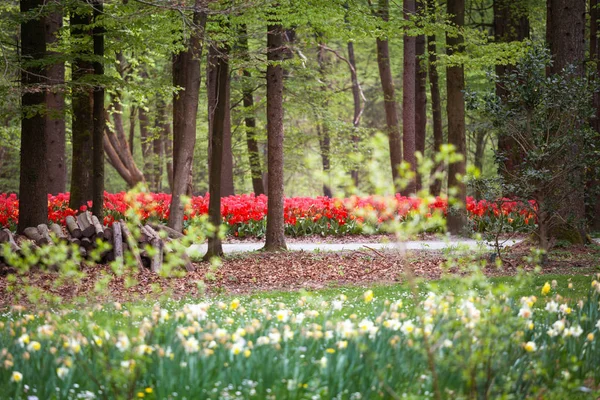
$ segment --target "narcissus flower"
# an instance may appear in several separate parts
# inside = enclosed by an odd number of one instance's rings
[[[366,303],[370,303],[374,298],[374,295],[372,290],[368,290],[363,294],[364,300]]]
[[[546,282],[542,288],[541,292],[544,296],[548,294],[550,292],[551,288],[551,286],[549,282]]]
[[[13,371],[12,375],[11,376],[11,381],[17,383],[21,381],[22,381],[23,377],[22,373],[21,373],[17,371]]]
[[[537,346],[535,342],[531,341],[530,341],[526,343],[525,342],[524,347],[525,351],[530,352],[534,352],[537,350]]]

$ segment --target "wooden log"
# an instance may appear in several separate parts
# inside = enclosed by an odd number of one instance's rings
[[[114,222],[112,227],[113,235],[113,243],[114,257],[115,259],[122,258],[123,258],[123,241],[121,229],[121,226],[119,222]]]
[[[66,222],[67,228],[69,232],[72,237],[78,239],[82,237],[82,232],[77,223],[76,219],[72,216],[67,216],[65,220]]]
[[[163,259],[163,253],[164,243],[157,232],[148,224],[143,227],[147,235],[149,236],[151,245],[155,251],[154,255],[151,260],[151,264],[150,267],[152,272],[158,273],[162,269]]]
[[[113,229],[110,227],[106,227],[105,225],[104,229],[104,233],[103,236],[106,241],[111,242],[113,241]]]
[[[9,247],[10,246],[12,251],[15,252],[20,251],[20,247],[19,246],[16,242],[12,233],[9,229],[6,228],[1,231],[0,231],[3,235],[5,239],[4,240],[0,240],[0,243],[9,243]]]
[[[93,216],[91,217],[93,226],[94,226],[95,232],[96,237],[103,239],[104,239],[104,228],[103,226],[95,215],[91,215]]]
[[[42,244],[48,244],[52,246],[53,242],[49,235],[49,230],[47,225],[45,224],[39,224],[37,227],[38,231],[42,237],[42,242],[39,243]]]
[[[89,238],[93,236],[96,232],[95,228],[93,224],[90,212],[87,211],[82,213],[77,216],[77,222],[81,231],[83,236]]]
[[[88,252],[95,248],[95,244],[93,240],[90,238],[85,237],[81,239],[81,246],[87,250]]]
[[[63,231],[60,225],[55,223],[54,223],[49,226],[49,227],[52,233],[60,240],[66,240],[66,236]]]
[[[123,236],[129,248],[133,255],[135,260],[138,267],[141,271],[145,271],[144,266],[141,259],[140,254],[139,248],[135,239],[132,235],[127,226],[125,222],[121,219],[120,223]]]
[[[156,230],[165,232],[170,239],[179,239],[183,237],[184,236],[182,233],[175,230],[165,225],[155,224],[151,224],[151,227]]]
[[[42,244],[41,242],[44,240],[42,236],[38,230],[37,227],[29,227],[24,229],[23,234],[29,239],[33,241],[38,245]]]
[[[81,245],[81,240],[77,238],[71,237],[67,239],[69,243],[73,244],[77,244],[75,245],[79,246]]]
[[[139,231],[140,229],[140,234],[138,238],[137,239],[138,243],[143,246],[143,244],[149,243],[150,242],[150,238],[144,227],[142,225],[138,225]]]

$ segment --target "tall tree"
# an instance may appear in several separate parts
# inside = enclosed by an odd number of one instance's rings
[[[590,58],[595,64],[596,80],[600,75],[600,41],[598,37],[600,30],[600,0],[590,0]],[[600,231],[600,182],[596,176],[588,184],[591,192],[589,196],[591,204],[588,214],[590,217],[590,228],[595,231]],[[596,132],[600,133],[600,92],[596,91],[593,97],[593,106],[595,110],[595,115],[591,121],[591,125]]]
[[[388,40],[385,38],[376,38],[377,50],[377,59],[379,72],[384,98],[384,105],[386,117],[386,121],[390,152],[390,160],[395,191],[400,193],[399,180],[399,167],[402,161],[402,144],[399,126],[399,121],[395,96],[395,90],[391,70]],[[385,22],[389,21],[389,0],[379,0],[377,14]]]
[[[48,189],[49,193],[53,194],[64,193],[66,189],[67,170],[66,165],[65,108],[64,86],[65,72],[64,61],[57,60],[48,67],[47,73],[49,90],[46,95],[46,135],[48,140],[47,149]],[[57,42],[58,38],[57,36],[63,25],[63,15],[62,8],[57,8],[46,17],[46,43],[50,46]],[[60,56],[55,52],[48,51],[48,57]]]
[[[406,33],[403,38],[404,43],[403,52],[403,103],[402,107],[403,131],[403,137],[402,137],[404,161],[410,164],[410,168],[414,171],[416,166],[416,160],[415,156],[416,146],[415,126],[416,120],[415,108],[416,92],[416,38]],[[416,10],[415,0],[404,0],[403,6],[404,12],[404,19],[409,20],[414,14]],[[414,178],[409,180],[407,187],[403,190],[407,195],[415,193],[416,186]]]
[[[323,195],[327,197],[333,197],[331,189],[328,183],[330,175],[330,160],[331,140],[327,118],[319,117],[319,113],[317,113],[317,130],[319,141],[324,178],[323,187]],[[324,96],[324,100],[318,107],[326,114],[328,106],[327,94],[328,86],[327,88],[325,46],[320,40],[319,43],[317,55],[321,85],[320,88]],[[321,34],[318,33],[316,37],[321,38]]]
[[[79,0],[70,17],[70,26],[74,58],[72,64],[72,80],[74,84],[72,96],[72,163],[69,208],[78,209],[92,199],[92,169],[93,140],[94,121],[93,116],[93,91],[89,84],[85,82],[87,76],[93,74],[94,70],[90,57],[92,49],[89,43],[92,11],[86,2]]]
[[[570,73],[577,77],[583,76],[585,71],[584,67],[585,55],[585,34],[586,4],[585,0],[547,0],[547,44],[552,54],[553,60],[548,72],[551,74]],[[549,233],[551,238],[568,240],[575,243],[582,243],[586,241],[584,186],[584,175],[583,166],[571,174],[564,182],[564,192],[568,196],[561,196],[558,214],[564,223]],[[583,143],[579,141],[574,141],[572,150],[573,154],[564,156],[564,163],[570,163],[571,159],[576,160],[578,152],[582,151]],[[571,72],[564,69],[568,67],[572,67]]]
[[[46,121],[45,114],[39,109],[44,107],[46,100],[46,93],[41,87],[45,83],[45,68],[39,65],[46,52],[45,29],[45,18],[40,15],[44,0],[20,0],[20,10],[22,14],[29,13],[21,23],[21,102],[23,109],[23,113],[21,121],[21,144],[19,201],[19,218],[17,230],[20,234],[25,228],[48,222],[47,195],[48,191],[47,160],[46,156],[47,146],[45,125]]]
[[[265,190],[262,175],[260,156],[258,144],[256,137],[256,125],[254,105],[254,92],[251,81],[252,74],[246,66],[243,70],[244,81],[242,90],[243,94],[244,120],[245,125],[250,168],[254,193],[257,195],[264,194]],[[248,36],[246,24],[240,26],[239,39],[239,44],[241,56],[245,63],[249,62]]]
[[[505,43],[523,40],[529,36],[529,23],[527,5],[525,1],[498,0],[494,0],[493,6],[494,14],[494,34],[496,42]],[[502,158],[500,172],[507,180],[518,164],[522,156],[518,151],[519,147],[512,138],[503,135],[498,138],[498,151]],[[514,65],[500,64],[496,66],[496,74],[499,80],[507,74],[514,70]],[[505,90],[502,84],[496,83],[496,95],[501,98],[505,97]]]
[[[104,153],[103,142],[105,126],[104,87],[101,81],[104,74],[104,31],[102,23],[99,19],[103,14],[104,0],[95,0],[93,3],[93,16],[94,20],[93,37],[93,45],[94,55],[96,59],[94,62],[94,74],[97,80],[93,96],[93,186],[93,201],[92,212],[101,221],[103,220],[104,182]]]
[[[283,142],[284,138],[283,115],[283,89],[284,85],[283,78],[283,68],[281,63],[284,58],[284,31],[282,25],[275,23],[269,23],[267,35],[267,57],[268,61],[266,77],[267,82],[267,104],[268,190],[268,204],[266,241],[264,249],[268,251],[274,251],[286,249],[284,225],[284,165]]]
[[[433,129],[433,148],[434,152],[438,152],[443,143],[443,133],[442,118],[441,99],[439,85],[439,81],[437,69],[437,54],[436,35],[427,35],[428,66],[428,71],[430,87],[431,102]],[[441,192],[442,180],[436,180],[432,183],[431,192],[434,196],[439,196]],[[427,10],[429,14],[435,12],[436,6],[436,0],[427,0]]]
[[[425,35],[421,34],[416,36],[415,49],[416,66],[415,77],[415,150],[425,156],[426,129],[427,119],[427,96],[426,92],[427,84],[427,63],[425,57]],[[426,12],[425,5],[425,0],[416,0],[416,13],[419,18],[423,18]],[[417,191],[421,189],[421,180],[419,175],[417,175],[416,184]]]
[[[463,204],[459,207],[452,207],[448,214],[448,231],[452,234],[461,234],[466,224],[466,214],[464,207],[466,200],[466,186],[462,179],[458,179],[458,175],[464,176],[466,171],[466,137],[465,130],[464,69],[463,65],[451,64],[447,69],[447,107],[448,129],[448,143],[454,145],[458,154],[463,155],[463,160],[449,165],[448,187],[456,189],[456,200]],[[464,25],[465,13],[465,0],[447,0],[447,11],[453,26],[459,31],[446,34],[447,51],[450,56],[462,51],[464,39],[461,30]]]
[[[221,168],[220,192],[222,197],[234,195],[233,166],[232,141],[230,107],[230,79],[228,74],[224,83],[225,86],[224,113],[223,140],[222,138],[223,153],[221,158],[223,164]],[[212,127],[215,121],[215,116],[217,103],[222,100],[217,97],[220,92],[217,87],[219,76],[218,77],[219,58],[226,55],[221,54],[222,49],[215,46],[211,46],[208,51],[207,58],[207,86],[208,108],[209,132],[211,136],[214,131]],[[208,169],[211,170],[212,156],[212,140],[209,136],[208,157]]]
[[[362,96],[362,91],[358,79],[356,64],[353,41],[349,40],[347,44],[348,56],[348,65],[350,70],[352,87],[353,103],[353,133],[351,138],[353,143],[354,151],[358,151],[358,146],[360,138],[357,132],[360,125],[360,121],[364,107],[364,96]],[[357,168],[355,168],[350,172],[355,186],[358,186],[359,180],[359,172]],[[360,102],[362,98],[363,103]]]
[[[228,49],[226,45],[216,49],[209,49],[209,54],[215,55],[211,61],[216,64],[214,66],[215,72],[213,84],[207,87],[215,92],[208,96],[214,99],[214,108],[212,111],[212,122],[210,126],[211,131],[209,136],[211,144],[211,155],[209,185],[209,191],[210,195],[209,204],[209,221],[215,228],[215,234],[208,237],[208,248],[204,259],[208,261],[215,256],[222,256],[223,252],[221,239],[219,235],[219,228],[222,222],[221,207],[221,195],[223,175],[222,170],[225,166],[223,162],[225,132],[227,123],[227,117],[229,105],[227,93],[229,84],[228,57]]]
[[[207,16],[206,0],[195,0],[192,23],[192,28],[185,43],[185,50],[173,55],[173,85],[184,89],[174,95],[173,102],[173,180],[172,195],[168,225],[178,231],[182,231],[184,209],[181,197],[188,191],[193,160],[193,155],[196,138],[196,120],[200,82],[201,78],[200,69],[200,60]]]

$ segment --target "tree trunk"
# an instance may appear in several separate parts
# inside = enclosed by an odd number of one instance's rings
[[[283,68],[281,64],[284,54],[283,29],[282,25],[271,25],[267,26],[267,54],[268,62],[266,78],[267,82],[267,124],[268,146],[268,204],[266,241],[264,250],[271,251],[286,249],[284,226],[284,165],[283,142],[284,138],[283,115]]]
[[[223,148],[221,174],[221,187],[220,192],[222,197],[234,195],[233,168],[233,162],[231,132],[230,101],[230,82],[229,75],[227,75],[225,85],[225,103],[224,107],[225,111],[224,118],[225,118],[222,144]],[[207,57],[207,91],[208,103],[209,133],[212,134],[213,128],[215,111],[219,100],[216,96],[220,93],[217,87],[218,73],[218,66],[220,55],[220,49],[210,46]],[[208,170],[211,171],[212,155],[212,140],[209,136],[208,157]]]
[[[387,39],[377,38],[377,59],[379,72],[384,98],[384,104],[389,142],[391,167],[394,184],[395,192],[400,193],[399,180],[399,167],[402,161],[402,146],[397,108],[395,97],[395,90],[391,70],[389,54],[389,48]],[[379,16],[385,21],[389,21],[389,0],[379,0]]]
[[[448,188],[455,188],[457,192],[455,198],[462,205],[451,207],[448,211],[448,231],[452,234],[457,235],[461,234],[466,226],[466,214],[465,210],[466,196],[466,187],[463,181],[457,175],[464,176],[466,171],[466,140],[465,127],[464,74],[464,67],[460,65],[447,66],[447,106],[448,128],[448,143],[454,145],[457,153],[463,155],[463,160],[449,165]],[[450,21],[461,30],[464,25],[465,9],[465,0],[447,0],[447,11],[450,16]],[[449,55],[462,52],[463,47],[463,34],[453,37],[447,34],[446,39]]]
[[[600,39],[598,41],[600,12],[600,0],[590,0],[590,59],[595,63],[596,79],[600,76]],[[600,184],[599,177],[594,176],[588,184],[590,191],[590,206],[587,214],[589,217],[590,229],[594,231],[600,231]],[[593,106],[595,110],[595,115],[591,121],[591,125],[596,132],[600,133],[600,92],[595,91],[593,97]],[[600,141],[597,139],[597,145],[600,145]]]
[[[148,114],[143,107],[138,107],[138,115],[140,131],[140,136],[143,164],[143,173],[150,190],[153,190],[152,185],[154,181],[154,170],[153,147],[153,135],[150,131],[151,122]]]
[[[173,160],[174,164],[172,196],[168,226],[178,231],[182,231],[184,211],[181,197],[187,190],[193,162],[193,155],[196,138],[196,119],[198,104],[199,87],[201,78],[200,71],[200,60],[206,22],[206,0],[196,0],[193,19],[194,27],[190,33],[190,37],[187,41],[185,50],[173,56],[173,84],[184,89],[174,95],[173,104]]]
[[[436,35],[427,36],[428,62],[428,69],[430,88],[433,126],[433,147],[434,153],[439,152],[443,142],[443,133],[442,120],[441,103],[437,65],[437,58]],[[442,180],[435,180],[430,188],[432,195],[439,196],[441,192]],[[427,6],[430,12],[435,9],[435,4],[436,0],[428,0]],[[440,166],[436,164],[436,169]]]
[[[93,200],[92,213],[101,221],[103,220],[104,184],[104,154],[103,141],[105,126],[105,110],[104,106],[105,94],[104,87],[100,83],[94,88],[93,119]],[[103,6],[104,0],[96,0],[93,4],[93,14],[95,26],[93,29],[93,41],[94,55],[99,58],[104,58],[104,28],[98,23],[98,18],[103,15]],[[104,68],[103,61],[96,61],[94,64],[94,73],[96,78],[100,80],[104,74]]]
[[[477,169],[483,173],[483,162],[485,151],[485,147],[487,140],[487,134],[486,130],[482,129],[478,129],[476,132],[476,147],[474,159],[474,165]],[[477,199],[481,199],[482,195],[479,185],[476,189],[475,198]]]
[[[330,149],[331,139],[330,137],[328,123],[325,118],[320,118],[317,112],[316,118],[317,122],[317,130],[321,155],[324,178],[323,187],[323,195],[330,198],[333,197],[331,189],[328,183],[330,179]],[[319,107],[324,111],[326,111],[328,107],[328,102],[326,98],[327,86],[326,82],[325,57],[324,43],[320,43],[317,54],[321,84],[321,90],[324,94],[325,99]]]
[[[221,195],[223,174],[222,170],[225,166],[223,162],[225,131],[227,128],[227,117],[229,105],[227,92],[229,84],[228,57],[228,48],[224,46],[217,49],[210,49],[208,54],[212,54],[211,60],[214,64],[209,68],[214,68],[214,81],[208,87],[215,92],[209,94],[209,98],[214,99],[214,109],[212,109],[212,118],[211,131],[209,136],[211,144],[211,155],[209,185],[209,191],[210,195],[209,204],[209,221],[215,228],[214,235],[208,236],[208,245],[207,252],[204,257],[204,261],[209,261],[213,257],[223,255],[222,243],[219,233],[219,228],[222,222],[221,207]]]
[[[415,51],[416,73],[415,82],[415,150],[425,156],[426,131],[427,115],[427,96],[426,92],[427,84],[427,64],[425,58],[425,35],[416,36]],[[425,0],[416,0],[416,9],[417,15],[421,16],[425,15]],[[417,174],[416,180],[417,190],[422,190],[421,177]]]
[[[526,4],[509,0],[494,0],[493,6],[494,12],[494,33],[496,41],[506,43],[514,41],[522,41],[529,36],[529,23]],[[506,179],[514,172],[523,156],[522,152],[519,151],[520,148],[512,137],[505,135],[498,136],[498,152],[504,157],[499,169],[500,174]],[[496,65],[496,74],[500,79],[514,70],[514,65]],[[505,98],[506,90],[501,82],[496,82],[496,95],[501,98]]]
[[[93,64],[87,60],[93,49],[86,49],[80,57],[75,56],[72,66],[72,80],[75,84],[73,88],[72,99],[72,163],[69,207],[76,210],[92,199],[92,174],[93,168],[92,164],[93,144],[93,132],[94,128],[93,111],[93,93],[87,84],[77,84],[88,75],[93,74]],[[91,13],[73,13],[70,18],[71,36],[84,41],[84,37],[90,35]]]
[[[66,164],[66,157],[65,116],[65,106],[64,89],[65,69],[64,62],[60,61],[48,67],[47,73],[49,90],[46,94],[46,105],[47,109],[46,122],[47,151],[48,191],[53,195],[66,192],[66,186],[67,173]],[[62,18],[63,20],[62,9],[52,13],[46,17],[46,43],[51,44],[57,42],[57,35],[62,26]],[[49,52],[52,55],[57,53]]]
[[[243,93],[244,119],[245,125],[250,168],[253,188],[255,195],[259,195],[265,193],[261,167],[260,156],[258,145],[256,138],[256,126],[254,106],[253,90],[251,82],[251,73],[246,67],[243,70],[244,81],[242,89]],[[239,35],[239,44],[241,56],[245,62],[249,62],[248,45],[248,35],[246,25],[241,25]]]
[[[163,161],[164,159],[164,142],[163,137],[168,127],[168,121],[161,120],[160,109],[164,104],[161,105],[160,101],[157,107],[158,114],[155,119],[155,129],[157,134],[153,135],[152,142],[152,146],[153,152],[152,156],[153,162],[153,168],[152,170],[153,180],[150,186],[152,192],[162,192]]]
[[[553,57],[553,63],[549,69],[549,74],[560,74],[566,66],[573,65],[575,68],[574,72],[576,76],[583,76],[585,71],[584,67],[585,55],[585,34],[586,4],[584,0],[548,0],[547,5],[548,18],[547,33],[548,46]],[[551,239],[564,240],[574,243],[584,243],[586,239],[584,186],[584,167],[578,167],[562,185],[568,196],[563,196],[558,211],[561,220],[565,222],[553,228],[549,233]],[[564,163],[570,163],[578,158],[578,153],[584,145],[580,140],[573,142],[572,155],[564,157]]]
[[[38,14],[43,6],[44,0],[20,0],[20,13],[36,13],[36,20],[30,16],[21,22],[21,91],[21,105],[26,112],[21,116],[21,147],[20,170],[19,203],[19,218],[17,230],[20,234],[28,227],[46,223],[48,219],[47,192],[48,194],[47,159],[46,117],[40,110],[35,108],[43,107],[46,100],[46,92],[39,87],[46,82],[44,75],[46,71],[34,63],[44,57],[46,52],[45,31],[45,19]]]
[[[361,105],[361,101],[360,88],[357,75],[356,65],[353,42],[349,40],[347,44],[348,54],[348,59],[351,75],[352,89],[354,110],[353,115],[353,132],[351,138],[353,146],[353,151],[358,152],[358,147],[360,140],[360,138],[357,132],[360,124],[360,119],[362,114],[363,108]],[[359,181],[359,171],[357,167],[350,172],[355,187],[358,187]]]
[[[167,176],[169,187],[172,191],[173,183],[173,163],[172,142],[172,138],[171,125],[169,119],[168,120],[167,106],[161,101],[158,106],[159,114],[161,138],[163,142],[163,149],[165,156]]]
[[[403,39],[404,43],[403,54],[403,104],[402,108],[403,128],[403,150],[404,160],[409,164],[412,171],[416,171],[416,159],[415,155],[416,147],[415,124],[416,120],[415,106],[416,94],[416,38],[405,33]],[[403,6],[404,12],[404,19],[408,21],[415,12],[415,0],[404,0]],[[415,179],[410,179],[406,187],[403,191],[405,195],[410,195],[415,193],[416,185]]]

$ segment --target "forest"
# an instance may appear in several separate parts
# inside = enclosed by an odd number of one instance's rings
[[[0,391],[10,399],[375,399],[600,398],[600,0],[2,0],[0,6]]]

